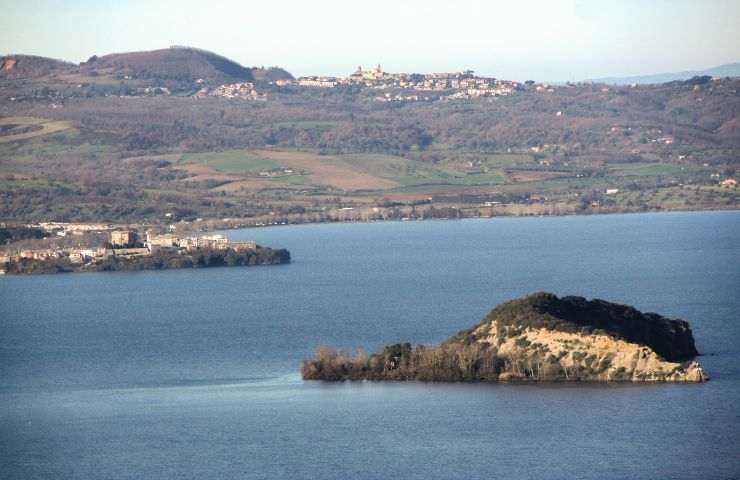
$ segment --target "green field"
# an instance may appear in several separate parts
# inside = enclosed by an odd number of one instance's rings
[[[0,143],[0,160],[12,160],[13,163],[22,164],[43,158],[53,158],[59,156],[88,156],[92,154],[105,154],[111,152],[111,147],[106,145],[93,145],[88,143],[84,143],[79,145],[49,142],[48,139],[34,139],[34,140],[20,143],[16,142]]]
[[[486,166],[492,168],[498,168],[522,166],[531,165],[534,161],[531,155],[502,153],[500,154],[496,154],[486,155],[482,163]]]
[[[298,175],[295,174],[291,175],[283,175],[276,177],[269,177],[267,180],[277,183],[284,184],[300,186],[310,186],[315,185],[311,182],[311,178],[307,175]]]
[[[627,207],[638,205],[646,205],[652,208],[659,207],[666,209],[675,209],[712,208],[721,207],[732,208],[737,205],[740,194],[737,189],[722,189],[711,186],[699,186],[695,187],[671,187],[633,192],[628,191],[619,193],[614,198],[620,206]]]
[[[655,163],[636,163],[634,164],[626,164],[612,167],[610,174],[616,176],[622,176],[626,177],[635,176],[678,176],[699,173],[705,169],[692,165],[679,165]]]
[[[66,121],[56,121],[48,119],[33,117],[25,117],[20,116],[16,117],[8,117],[0,118],[0,126],[12,127],[0,136],[0,143],[7,143],[19,141],[59,132],[73,128],[72,122]],[[21,131],[25,128],[30,126],[38,126],[38,129],[31,131]],[[12,133],[17,129],[20,133]]]
[[[505,176],[497,172],[493,172],[477,174],[468,174],[440,172],[434,175],[423,176],[400,177],[398,182],[407,187],[413,187],[421,185],[460,186],[487,186],[505,183],[506,180]]]
[[[572,177],[561,177],[541,180],[512,183],[502,186],[502,191],[519,192],[542,192],[575,189],[595,188],[604,189],[613,184],[608,179],[601,177],[582,177],[578,178]]]
[[[374,154],[346,154],[337,157],[358,170],[368,174],[393,181],[401,185],[396,191],[418,190],[417,186],[473,186],[498,184],[505,181],[504,175],[499,172],[492,172],[477,174],[470,174],[401,157],[388,155]]]
[[[52,182],[45,179],[32,178],[30,179],[0,179],[0,188],[4,191],[9,191],[14,189],[29,188],[50,188],[55,185],[64,185],[60,182]]]
[[[247,175],[280,168],[280,165],[272,160],[243,150],[226,150],[228,151],[200,153],[188,153],[183,155],[180,163],[187,164],[203,164],[221,172]]]
[[[423,163],[397,156],[377,154],[345,154],[337,157],[355,169],[374,176],[394,181],[404,186],[408,186],[444,180],[449,174],[434,167]]]

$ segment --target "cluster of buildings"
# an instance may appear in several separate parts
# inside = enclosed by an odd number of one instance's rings
[[[97,233],[106,232],[111,230],[115,227],[111,224],[93,223],[73,223],[51,222],[44,222],[32,225],[30,226],[40,228],[50,234],[62,237],[69,235],[76,235],[80,236],[89,233]]]
[[[155,252],[162,249],[171,249],[186,252],[190,252],[199,249],[208,249],[221,250],[232,249],[237,251],[254,250],[257,246],[255,241],[234,241],[228,240],[225,236],[216,234],[212,235],[181,237],[171,233],[155,235],[150,232],[146,232],[145,237],[144,248],[150,252]],[[112,235],[111,240],[112,247],[131,245],[138,242],[138,236],[135,232],[129,231],[118,233],[115,243]],[[123,240],[129,240],[125,244]]]
[[[394,95],[387,91],[384,95],[375,97],[375,101],[388,102],[411,102],[423,100],[424,101],[429,101],[430,99],[427,95],[420,99],[419,95],[408,95],[398,94]]]
[[[211,235],[180,237],[171,233],[163,234],[157,234],[147,231],[142,239],[136,230],[111,230],[107,246],[93,248],[87,247],[65,248],[22,249],[8,252],[0,252],[0,274],[4,274],[6,265],[10,262],[17,262],[25,259],[46,260],[67,258],[70,263],[80,265],[98,262],[110,257],[128,258],[145,256],[149,256],[159,251],[167,250],[180,254],[189,253],[199,249],[207,249],[220,250],[232,249],[240,252],[248,250],[254,250],[258,247],[255,241],[232,241],[219,234]],[[106,225],[88,224],[90,231],[98,232]]]
[[[377,101],[386,102],[408,102],[442,100],[469,99],[483,97],[508,96],[525,87],[518,82],[477,76],[470,70],[460,72],[423,74],[393,73],[385,72],[379,64],[376,68],[364,69],[360,66],[350,75],[345,77],[323,76],[307,76],[296,79],[280,79],[269,83],[278,87],[298,86],[312,88],[325,88],[329,89],[347,86],[352,86],[385,91],[373,98]],[[267,100],[267,94],[258,92],[253,83],[245,82],[226,84],[214,88],[206,86],[201,78],[196,82],[203,86],[195,95],[196,99],[213,96],[234,99],[258,100],[263,101]],[[536,91],[554,92],[553,88],[546,84],[536,85]],[[425,95],[418,95],[422,92],[429,92]],[[529,85],[534,82],[525,82]]]
[[[505,81],[495,80],[492,82],[484,82],[473,85],[469,87],[465,87],[458,89],[451,94],[442,97],[442,99],[450,100],[461,99],[469,99],[483,97],[507,96],[513,93],[519,88],[517,83]]]
[[[164,95],[168,95],[168,96],[172,94],[170,90],[166,87],[151,87],[135,88],[135,96],[143,96],[141,95],[149,96]]]
[[[335,77],[315,76],[310,76],[306,77],[301,77],[295,81],[283,81],[277,86],[286,86],[294,84],[305,87],[333,88],[347,83],[341,82],[341,79]]]
[[[0,253],[0,274],[4,274],[6,265],[10,262],[16,262],[28,259],[39,260],[50,260],[66,258],[73,264],[81,264],[104,259],[112,255],[112,251],[103,247],[97,248],[70,248],[65,248],[25,249]]]
[[[416,92],[435,92],[448,95],[436,96],[441,99],[461,99],[510,95],[522,87],[518,82],[475,76],[473,71],[422,74],[392,73],[384,72],[379,64],[375,69],[364,69],[360,67],[353,73],[347,77],[312,76],[308,77],[302,77],[294,81],[286,80],[274,83],[279,86],[296,85],[305,87],[334,88],[342,86],[357,86],[381,90],[410,90]],[[430,100],[430,96],[421,96],[413,94],[398,94],[394,95],[387,93],[374,98],[379,101],[417,101]]]
[[[233,99],[241,99],[248,100],[265,101],[267,98],[266,94],[257,91],[253,83],[249,82],[239,82],[237,83],[225,84],[211,89],[207,86],[203,86],[195,95],[196,98],[201,98],[209,96],[214,96]]]

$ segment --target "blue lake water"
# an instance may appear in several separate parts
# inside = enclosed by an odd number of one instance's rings
[[[0,278],[0,479],[74,478],[85,479],[197,478],[446,479],[452,478],[653,479],[740,479],[740,211],[572,217],[296,226],[228,232],[229,237],[289,248],[295,261],[287,266],[124,273],[102,273]],[[433,343],[475,323],[498,302],[538,290],[605,298],[690,321],[710,382],[696,385],[459,385],[392,383],[326,384],[299,380],[300,362],[322,344],[375,349],[392,342]]]

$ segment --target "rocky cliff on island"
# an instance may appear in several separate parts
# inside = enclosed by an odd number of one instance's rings
[[[701,382],[709,379],[694,358],[698,355],[690,327],[686,321],[670,319],[654,313],[643,313],[630,306],[573,296],[559,297],[549,293],[537,293],[498,305],[478,324],[455,335],[436,346],[412,346],[408,343],[387,346],[382,352],[366,356],[360,351],[355,355],[321,346],[314,358],[305,361],[301,369],[305,380],[407,380],[455,382],[540,381],[635,382]]]

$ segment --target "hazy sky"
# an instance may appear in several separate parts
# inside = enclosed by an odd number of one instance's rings
[[[368,66],[381,63],[385,71],[425,72],[469,69],[501,78],[559,81],[696,69],[740,61],[740,0],[554,0],[532,1],[511,0],[419,1],[385,0],[224,0],[111,1],[103,0],[1,0],[0,53],[27,53],[80,62],[95,54],[162,48],[172,45],[190,45],[214,51],[246,65],[280,65],[295,75],[322,74],[348,74],[359,65]]]

